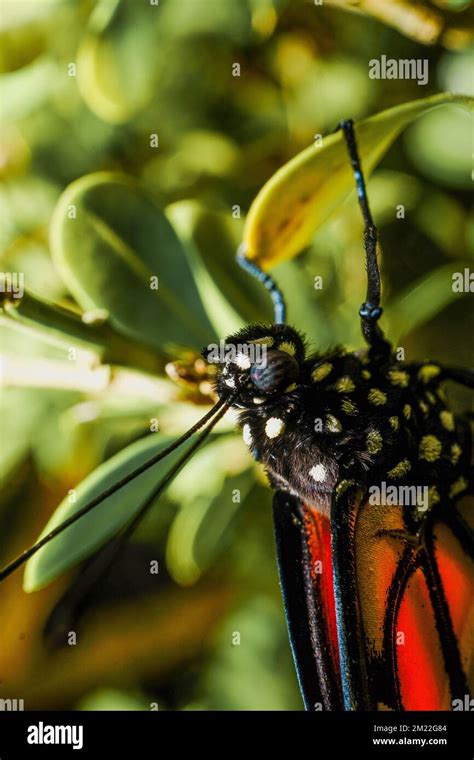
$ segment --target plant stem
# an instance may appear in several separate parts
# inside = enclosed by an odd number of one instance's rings
[[[49,342],[67,348],[77,344],[98,354],[102,363],[129,367],[153,374],[161,374],[169,357],[157,354],[156,350],[118,333],[106,322],[86,323],[80,315],[71,309],[44,300],[25,292],[21,298],[12,298],[6,293],[1,304],[4,316],[18,324],[36,333]]]

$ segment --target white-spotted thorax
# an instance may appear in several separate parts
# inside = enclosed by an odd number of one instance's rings
[[[255,459],[263,464],[273,486],[292,494],[324,513],[329,512],[333,490],[338,482],[348,479],[368,486],[385,482],[394,485],[412,484],[429,489],[431,507],[438,502],[445,490],[447,495],[462,491],[462,442],[455,417],[448,408],[437,381],[438,367],[434,364],[405,364],[392,359],[382,366],[370,360],[368,352],[351,352],[338,348],[322,354],[316,352],[306,355],[304,340],[297,331],[286,325],[255,325],[227,338],[220,347],[209,347],[204,354],[206,359],[219,365],[216,387],[220,399],[226,400],[239,391],[233,404],[238,409],[243,438]],[[419,520],[423,513],[414,511],[414,517]]]

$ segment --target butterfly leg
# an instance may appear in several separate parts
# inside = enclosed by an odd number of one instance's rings
[[[378,324],[382,311],[380,304],[381,296],[381,287],[380,274],[377,259],[377,249],[378,233],[370,211],[365,183],[355,137],[353,120],[345,120],[340,122],[338,129],[341,129],[344,135],[356,183],[358,199],[364,222],[364,245],[366,257],[367,283],[366,298],[359,311],[362,333],[373,354],[379,358],[389,358],[391,347]]]

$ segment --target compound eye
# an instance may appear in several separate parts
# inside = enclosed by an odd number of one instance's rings
[[[256,388],[264,392],[271,392],[287,386],[297,379],[299,372],[299,365],[295,358],[286,352],[277,350],[268,350],[266,353],[266,359],[264,363],[251,365],[250,374],[251,379]]]

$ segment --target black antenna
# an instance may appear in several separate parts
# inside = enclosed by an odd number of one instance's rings
[[[388,355],[391,349],[390,344],[385,340],[384,335],[377,323],[382,314],[381,302],[381,281],[377,258],[377,249],[378,233],[371,214],[365,182],[357,146],[353,119],[348,119],[340,122],[336,131],[342,129],[352,167],[357,190],[358,199],[364,222],[364,245],[366,257],[367,283],[366,300],[361,306],[359,311],[363,336],[369,345],[374,348],[382,355]]]
[[[227,403],[225,404],[196,440],[183,454],[177,462],[157,485],[153,491],[142,505],[137,513],[116,537],[99,549],[92,561],[94,565],[89,565],[88,572],[80,575],[80,587],[76,586],[75,607],[86,599],[95,585],[106,577],[113,564],[129,539],[155,502],[182,467],[186,464],[228,409]]]
[[[229,408],[240,389],[237,389],[227,401],[220,400],[194,425],[181,437],[111,486],[54,529],[0,570],[0,583],[50,541],[110,496],[158,462],[163,459],[179,447],[211,419],[211,424],[203,431],[196,441],[183,455],[159,484],[134,518],[131,524],[138,525],[137,518],[145,514],[152,501],[157,497],[204,439]]]
[[[282,293],[271,276],[266,273],[255,263],[246,257],[245,252],[245,246],[243,243],[239,248],[236,255],[236,260],[240,266],[260,281],[269,292],[274,305],[274,318],[275,324],[285,324],[286,308],[284,298]]]

